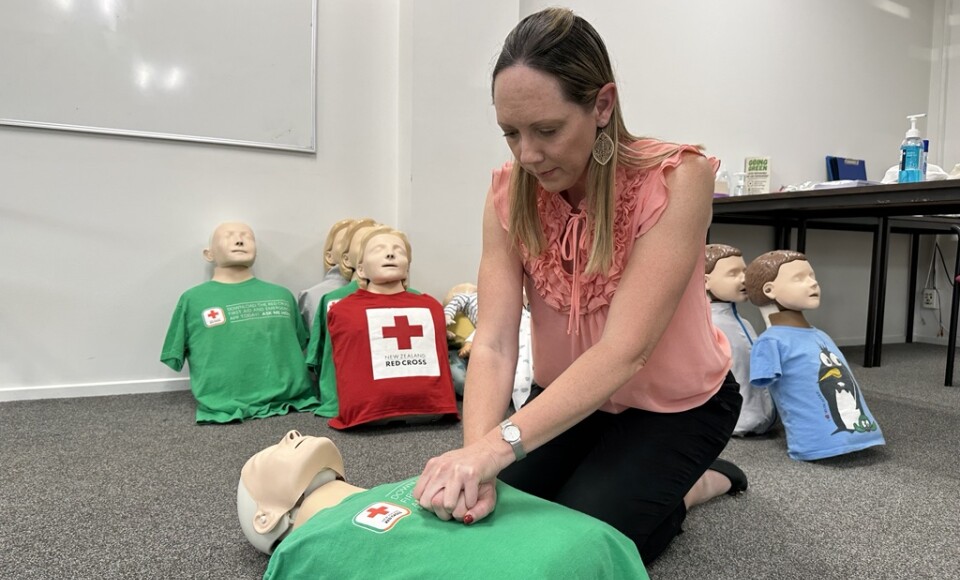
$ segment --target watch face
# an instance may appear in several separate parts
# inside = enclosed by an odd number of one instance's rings
[[[503,428],[502,434],[504,439],[508,442],[517,442],[520,438],[520,431],[518,427],[514,425],[509,425]]]

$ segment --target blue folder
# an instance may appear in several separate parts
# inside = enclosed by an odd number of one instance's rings
[[[855,159],[832,156],[826,156],[827,181],[846,180],[866,180],[865,160]]]

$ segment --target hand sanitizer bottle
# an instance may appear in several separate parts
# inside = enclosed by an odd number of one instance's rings
[[[908,183],[919,182],[924,180],[923,170],[921,166],[923,161],[923,143],[916,125],[917,119],[925,117],[925,113],[907,116],[911,123],[911,127],[907,132],[900,148],[901,152],[898,183]]]

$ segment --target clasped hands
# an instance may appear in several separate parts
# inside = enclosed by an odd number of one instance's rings
[[[422,507],[433,512],[442,520],[454,519],[469,524],[484,518],[494,510],[496,503],[496,477],[503,468],[498,462],[496,451],[486,439],[481,439],[469,446],[447,452],[428,461],[413,491],[413,495]]]

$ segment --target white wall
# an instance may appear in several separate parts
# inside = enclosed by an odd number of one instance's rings
[[[318,68],[318,153],[313,155],[0,127],[0,297],[0,400],[58,395],[81,395],[185,387],[185,374],[174,374],[157,361],[169,317],[180,293],[210,276],[199,255],[216,223],[230,218],[252,223],[260,245],[257,275],[297,291],[319,280],[322,241],[330,224],[346,216],[370,216],[406,230],[414,245],[413,285],[438,297],[454,284],[475,278],[480,253],[480,211],[492,168],[507,159],[489,99],[489,74],[500,42],[518,18],[548,3],[519,0],[320,0]],[[930,107],[935,31],[958,2],[899,1],[911,14],[905,19],[875,8],[893,2],[791,0],[719,3],[687,1],[570,1],[570,6],[593,21],[607,41],[617,66],[629,126],[639,133],[707,144],[710,153],[737,164],[744,155],[771,155],[775,185],[822,179],[824,154],[865,157],[872,178],[895,161],[907,114]],[[828,296],[814,321],[841,341],[863,341],[870,240],[866,234],[812,232],[807,246]],[[885,333],[892,341],[903,334],[906,255],[905,239],[893,240]],[[753,255],[769,248],[769,231],[718,225],[715,232]],[[947,107],[948,144],[960,139],[955,97]],[[852,308],[829,292],[841,292],[863,308]],[[954,73],[946,83],[952,95],[960,94]]]
[[[642,2],[570,0],[564,3],[589,20],[603,36],[614,61],[628,127],[634,132],[676,141],[701,143],[735,172],[745,156],[762,155],[772,157],[771,187],[825,179],[825,155],[839,155],[865,159],[869,177],[879,180],[885,170],[899,160],[899,145],[908,127],[905,115],[927,111],[934,4],[928,0],[897,0],[910,14],[905,18],[877,8],[894,2],[855,0],[739,0],[735,2],[705,2],[701,0],[646,0]],[[520,4],[526,14],[554,4],[549,0],[527,0]]]
[[[737,2],[704,2],[696,0],[657,0],[641,2],[605,2],[570,0],[565,4],[592,22],[604,38],[613,59],[627,124],[633,132],[675,141],[701,143],[732,172],[741,169],[744,156],[771,156],[772,187],[825,179],[824,155],[838,155],[865,159],[869,178],[878,180],[897,161],[908,114],[929,110],[932,68],[939,65],[939,48],[934,49],[933,30],[942,23],[942,7],[926,0],[865,1],[804,0],[741,0]],[[809,318],[841,344],[863,344],[872,239],[867,233],[810,231],[806,250],[824,288],[824,305]],[[909,242],[907,236],[892,236],[884,333],[887,341],[903,341],[905,336]],[[716,225],[711,240],[740,247],[748,259],[772,248],[772,234],[768,228]],[[554,4],[547,0],[526,0],[520,4],[524,15]]]
[[[486,0],[482,2],[439,0],[401,1],[400,68],[400,127],[399,224],[413,242],[412,286],[442,301],[449,288],[459,283],[476,281],[480,253],[481,215],[492,169],[510,158],[497,125],[490,93],[490,74],[504,36],[518,22],[518,0]]]
[[[178,376],[158,362],[162,342],[176,301],[183,291],[210,278],[201,254],[214,227],[221,221],[236,219],[249,221],[258,236],[259,254],[255,270],[258,276],[296,291],[316,283],[322,275],[322,244],[330,224],[346,216],[368,215],[389,224],[397,218],[397,176],[398,2],[379,0],[324,0],[319,3],[318,54],[318,150],[316,155],[230,147],[0,127],[0,245],[3,249],[0,290],[0,399],[67,394],[94,394],[187,386],[184,373]]]

